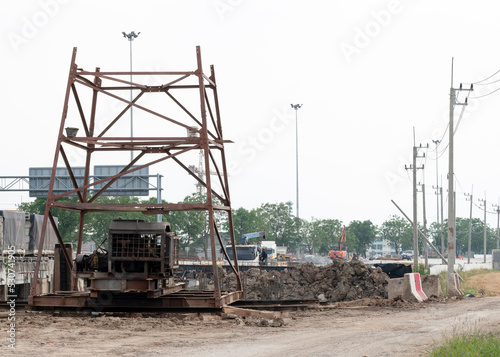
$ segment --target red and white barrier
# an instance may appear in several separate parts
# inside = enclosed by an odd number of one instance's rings
[[[420,275],[419,273],[408,273],[404,275],[406,276],[407,275],[409,280],[411,292],[413,296],[418,300],[416,301],[422,302],[428,299],[428,298],[424,292],[423,293]]]

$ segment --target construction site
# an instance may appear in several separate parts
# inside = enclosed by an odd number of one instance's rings
[[[183,355],[196,356],[219,356],[223,350],[242,356],[260,356],[282,354],[289,356],[420,356],[443,333],[457,324],[489,326],[499,321],[499,297],[465,297],[460,288],[460,276],[452,271],[446,282],[454,287],[443,292],[441,275],[419,275],[410,262],[382,259],[371,262],[347,255],[345,249],[345,226],[336,249],[321,261],[292,261],[284,252],[278,260],[276,242],[265,241],[265,232],[243,235],[241,243],[234,233],[225,144],[232,142],[223,136],[214,66],[204,67],[200,47],[196,47],[192,70],[120,72],[83,69],[78,66],[76,47],[72,52],[61,120],[47,191],[47,201],[44,215],[1,211],[2,255],[0,278],[0,293],[5,321],[10,321],[7,341],[12,350],[3,349],[3,354],[66,356],[77,351],[80,356],[111,355],[124,356]],[[175,166],[207,193],[205,201],[175,204],[162,202],[134,204],[96,203],[96,199],[108,190],[115,195],[117,183],[135,173],[159,164]],[[167,220],[169,213],[176,211],[204,211],[207,216],[210,259],[189,261],[179,253],[179,239]],[[94,251],[83,252],[85,217],[100,212],[139,212],[158,221],[118,219],[107,222],[109,235],[98,238]],[[131,136],[115,127],[124,114],[132,108],[147,114],[147,121],[157,123],[155,132]],[[130,162],[97,178],[90,175],[94,156],[111,156],[117,152],[130,152]],[[53,214],[56,209],[78,212],[80,220],[76,244],[67,243],[60,233],[60,219]],[[100,104],[109,106],[112,101],[120,102],[122,110],[113,117],[100,115]],[[162,107],[140,98],[158,95],[176,107]],[[225,215],[229,224],[228,235],[223,237],[216,215]],[[71,188],[63,191],[59,185],[62,166]],[[493,268],[500,263],[500,251],[494,250],[489,263]],[[161,85],[150,85],[141,80],[151,77],[161,78]],[[202,163],[198,171],[190,165],[194,156]],[[60,202],[61,197],[77,196],[78,202]],[[83,157],[84,166],[76,166],[71,160]],[[447,266],[446,258],[440,254],[438,265]],[[487,283],[490,290],[497,282],[493,280]],[[252,244],[251,238],[260,239],[259,244]],[[343,352],[331,353],[332,347]]]

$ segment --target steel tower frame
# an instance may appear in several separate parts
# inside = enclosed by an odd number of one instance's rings
[[[223,138],[214,66],[210,65],[210,77],[203,73],[200,47],[196,46],[197,68],[192,71],[162,72],[101,72],[99,67],[94,71],[85,71],[76,65],[77,47],[73,49],[62,114],[55,152],[51,177],[40,240],[40,250],[43,244],[49,221],[55,230],[68,266],[74,267],[72,259],[66,250],[52,215],[52,210],[57,208],[79,212],[80,216],[76,254],[81,253],[85,215],[94,212],[141,212],[145,214],[165,214],[171,211],[208,211],[211,254],[214,282],[214,296],[216,306],[221,306],[221,290],[215,248],[216,238],[223,248],[223,252],[237,278],[237,292],[241,292],[242,288],[237,259],[233,265],[227,255],[214,215],[216,211],[227,212],[233,257],[236,257],[235,241],[224,144],[232,142]],[[104,204],[94,201],[119,178],[132,172],[165,161],[177,164],[206,189],[206,201],[197,203]],[[155,120],[166,121],[171,125],[191,131],[191,135],[170,137],[160,136],[143,137],[117,136],[106,136],[132,106]],[[94,153],[106,154],[118,151],[134,151],[138,153],[119,173],[94,182],[90,182],[90,164]],[[182,119],[157,112],[146,105],[141,105],[139,99],[151,93],[165,93],[165,99],[177,104],[183,114]],[[73,182],[74,189],[56,195],[53,191],[56,168],[61,158]],[[69,146],[83,151],[85,158],[85,175],[82,186],[78,184],[73,174],[71,159],[66,151]],[[111,120],[99,114],[98,99],[104,95],[127,106]],[[182,154],[203,149],[205,173],[201,176],[191,170],[182,160]],[[199,114],[189,110],[174,95],[179,90],[198,91]],[[80,117],[79,129],[83,129],[83,136],[65,133],[65,128],[70,109],[70,100],[74,101],[75,116]],[[152,76],[165,80],[164,84],[154,86],[138,83],[141,76]],[[85,111],[79,93],[85,90],[91,90],[90,116]],[[31,289],[31,298],[35,296],[41,255],[39,253],[35,268],[35,276]],[[66,197],[71,194],[77,194],[78,203],[58,202],[59,198]],[[124,91],[132,91],[135,97],[131,100],[118,95]],[[215,171],[218,185],[214,186],[211,179],[211,171]],[[155,159],[148,159],[148,154],[155,154]],[[126,78],[134,76],[134,83]],[[93,187],[99,184],[104,185],[99,189]],[[77,286],[74,278],[72,290]]]

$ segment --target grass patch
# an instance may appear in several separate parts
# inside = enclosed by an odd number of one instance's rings
[[[426,268],[425,265],[426,264],[418,264],[418,268],[415,272],[414,265],[411,267],[414,269],[412,269],[414,273],[420,273],[421,276],[425,275],[429,275],[430,273],[430,267]]]
[[[475,332],[469,335],[455,336],[446,340],[444,344],[441,346],[433,348],[429,355],[431,357],[462,357],[466,356],[473,357],[477,356],[486,357],[500,356],[500,338],[492,333],[487,334],[479,332]]]
[[[499,273],[499,270],[483,269],[474,269],[476,270],[465,271],[461,271],[457,270],[457,272],[464,280],[460,280],[460,287],[464,294],[471,294],[477,296],[483,294],[479,293],[480,287],[476,287],[469,279],[474,276],[495,273]],[[441,290],[446,294],[446,288],[447,272],[444,271],[440,273]],[[492,296],[494,295],[488,294],[485,296]]]

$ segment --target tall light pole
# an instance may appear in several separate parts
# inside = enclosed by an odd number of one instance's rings
[[[140,33],[139,31],[136,35],[136,33],[133,31],[129,33],[122,32],[123,36],[129,40],[130,46],[130,79],[131,85],[130,85],[132,88],[132,41],[136,38],[137,38]],[[130,125],[131,139],[133,136],[133,106],[131,106],[130,109]],[[130,91],[130,103],[133,100],[132,89]],[[131,151],[131,162],[133,159],[133,151]]]
[[[299,183],[298,164],[298,109],[300,109],[301,108],[303,104],[291,104],[291,106],[296,112],[296,215],[298,219],[299,217]]]

